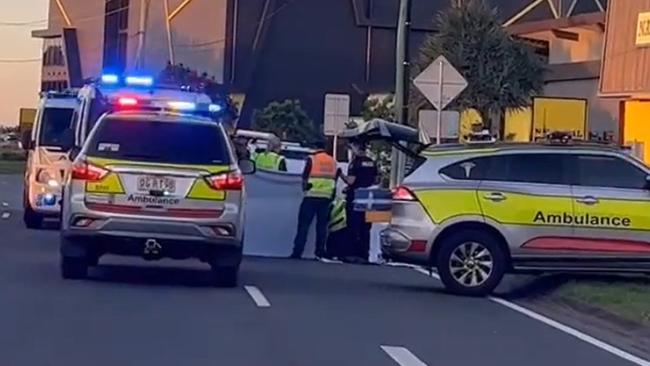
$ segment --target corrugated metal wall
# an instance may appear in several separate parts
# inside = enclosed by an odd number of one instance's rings
[[[637,28],[638,13],[650,12],[650,0],[611,0],[608,8],[607,25],[602,73],[601,74],[600,91],[601,95],[618,95],[629,96],[641,93],[650,93],[650,47],[639,47],[635,44]]]

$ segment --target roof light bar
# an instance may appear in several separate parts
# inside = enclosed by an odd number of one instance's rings
[[[101,79],[102,83],[107,84],[116,84],[119,82],[119,78],[118,75],[112,74],[103,74],[101,77]]]
[[[191,102],[177,101],[170,101],[169,103],[168,101],[168,106],[172,109],[185,111],[194,110],[196,109],[196,104]]]
[[[127,85],[138,86],[152,86],[153,84],[153,79],[152,77],[142,76],[128,76],[125,78],[125,82]]]
[[[219,112],[224,108],[221,105],[217,104],[210,104],[209,107],[209,112],[214,113]]]
[[[121,106],[136,106],[138,103],[137,99],[132,97],[120,97],[118,100],[118,104]]]

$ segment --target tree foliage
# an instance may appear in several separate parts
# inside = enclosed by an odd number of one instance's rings
[[[365,122],[371,120],[375,118],[379,118],[390,121],[393,121],[395,116],[394,109],[394,95],[388,95],[381,99],[377,98],[369,98],[365,101],[363,105],[362,116]]]
[[[287,100],[280,102],[275,101],[270,103],[262,110],[255,110],[253,114],[253,129],[260,131],[273,133],[283,140],[294,141],[304,143],[308,143],[314,141],[318,136],[312,120],[309,117],[302,107],[298,100]]]
[[[542,92],[543,86],[544,63],[540,56],[536,55],[530,46],[508,34],[500,23],[496,9],[489,7],[484,0],[466,0],[459,5],[453,0],[451,6],[437,15],[434,21],[437,32],[427,38],[420,50],[420,56],[414,71],[414,76],[443,54],[468,81],[468,87],[454,102],[451,107],[460,110],[474,108],[479,112],[486,126],[490,128],[490,121],[501,116],[507,108],[519,109],[530,105],[532,96]],[[429,104],[419,92],[415,92],[410,107],[416,110]]]

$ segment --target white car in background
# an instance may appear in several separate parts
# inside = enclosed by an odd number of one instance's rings
[[[73,113],[78,104],[75,89],[64,92],[46,92],[41,94],[31,135],[22,142],[23,148],[28,151],[28,156],[24,181],[24,196],[23,200],[24,212],[23,220],[27,228],[34,229],[40,228],[45,218],[58,218],[60,214],[61,185],[71,164],[68,155],[73,142],[73,137],[71,128]]]

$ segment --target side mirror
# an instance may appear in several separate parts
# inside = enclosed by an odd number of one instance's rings
[[[29,130],[23,132],[21,138],[21,144],[23,149],[26,150],[32,150],[34,146],[33,142],[31,138],[31,130]]]
[[[256,166],[254,162],[252,160],[248,159],[241,159],[238,164],[242,174],[247,175],[254,174],[256,171]]]
[[[69,150],[69,157],[70,161],[74,161],[81,151],[81,148],[78,146],[71,146]]]

